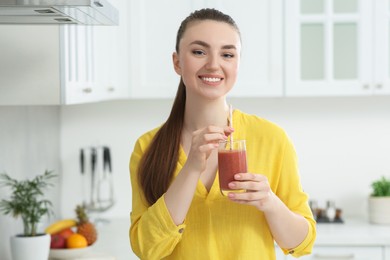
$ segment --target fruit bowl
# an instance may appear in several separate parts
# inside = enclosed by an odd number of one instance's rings
[[[92,246],[88,246],[88,247],[81,248],[67,249],[50,249],[49,256],[50,259],[66,259],[70,258],[79,257],[85,255],[90,251],[91,247]]]

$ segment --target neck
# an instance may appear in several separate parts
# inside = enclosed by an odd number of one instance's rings
[[[211,101],[196,102],[189,100],[186,101],[184,120],[184,128],[191,132],[205,127],[211,125],[219,126],[222,127],[227,125],[227,120],[229,112],[229,108],[227,104],[225,99],[221,99],[217,100]]]

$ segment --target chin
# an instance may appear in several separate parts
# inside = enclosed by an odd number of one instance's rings
[[[218,91],[206,91],[201,93],[201,96],[206,99],[212,101],[220,99],[225,97],[227,93],[225,90],[224,92]]]

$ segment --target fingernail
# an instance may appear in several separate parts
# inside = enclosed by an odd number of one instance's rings
[[[228,197],[230,198],[234,198],[234,193],[228,193]]]
[[[228,186],[231,188],[235,188],[236,186],[236,184],[231,182],[230,184],[229,182]]]
[[[234,177],[236,179],[240,179],[242,177],[238,174],[235,174]]]

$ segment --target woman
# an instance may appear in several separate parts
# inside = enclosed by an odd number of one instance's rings
[[[233,127],[228,126],[229,109],[225,97],[235,84],[239,67],[241,46],[240,33],[234,21],[228,16],[214,9],[203,9],[194,12],[182,22],[177,34],[176,51],[173,55],[174,69],[181,78],[176,97],[169,118],[162,126],[146,133],[137,140],[130,161],[131,182],[133,191],[130,236],[132,250],[142,259],[275,259],[275,251],[274,241],[288,254],[299,256],[310,253],[315,239],[315,222],[308,206],[308,197],[301,189],[294,148],[284,131],[274,124],[256,116],[246,114],[236,109],[233,113]],[[231,189],[242,189],[247,191],[242,193],[230,193],[226,197],[219,192],[217,172],[217,148],[220,141],[226,140],[229,135],[233,135],[235,139],[245,139],[247,143],[248,173],[235,174],[235,180],[229,184]]]

